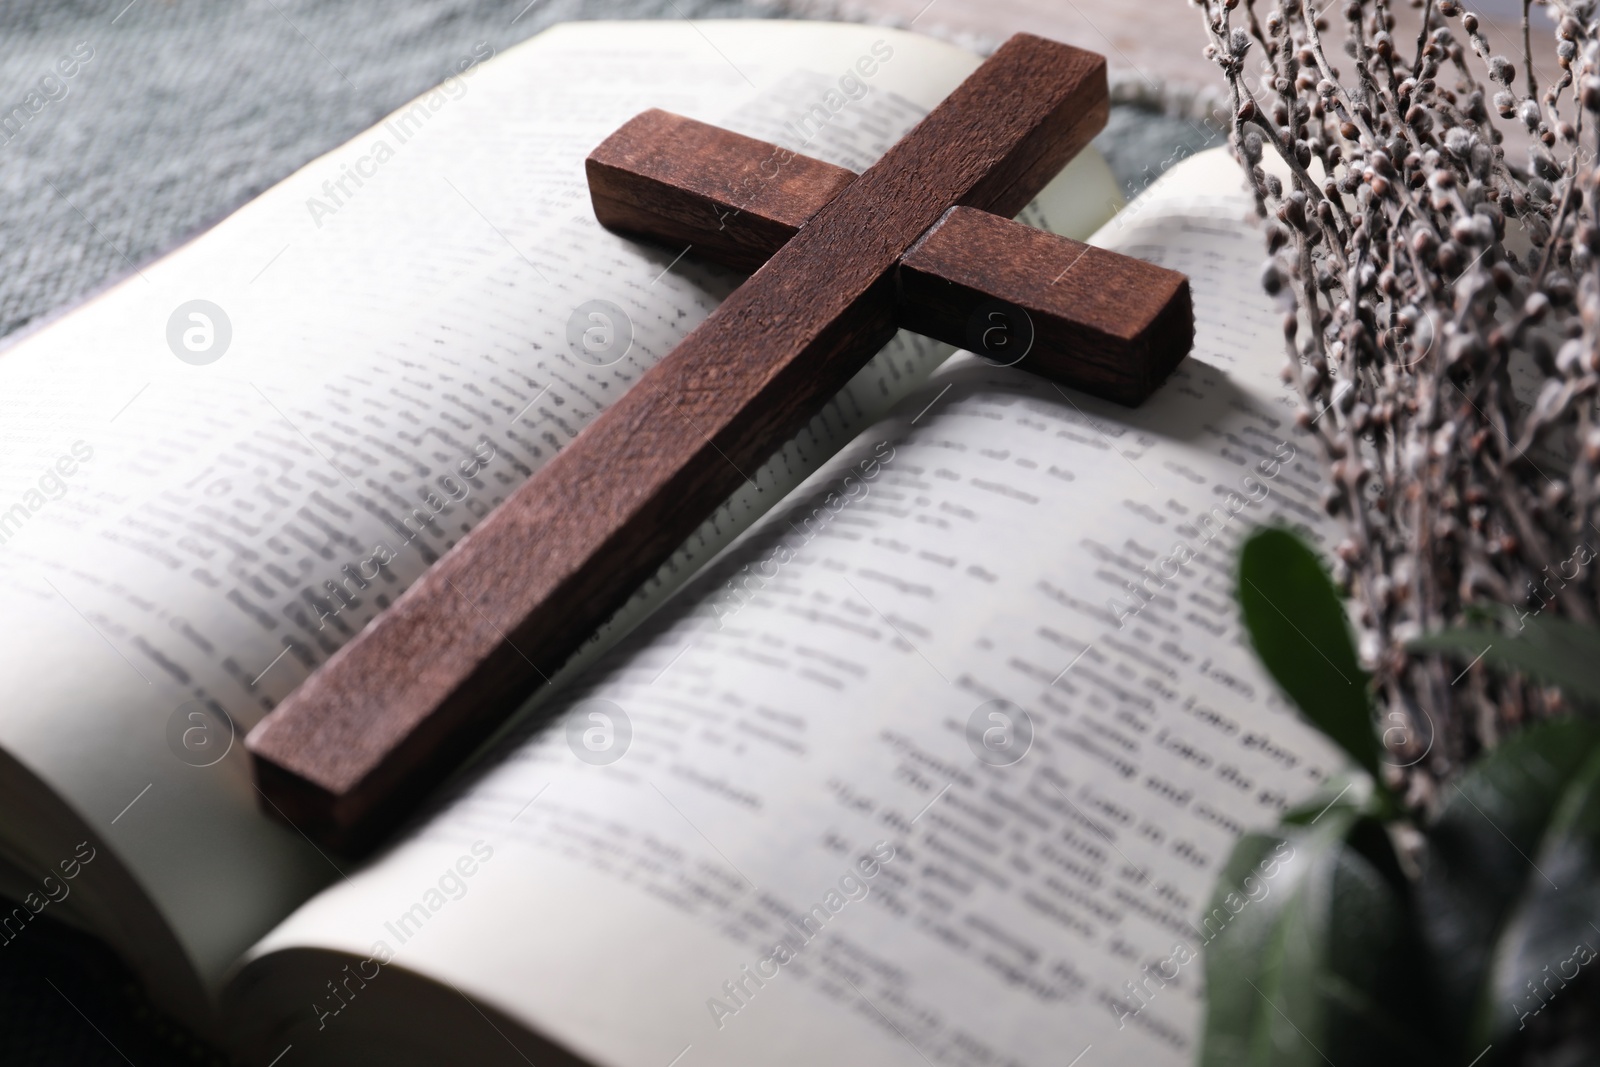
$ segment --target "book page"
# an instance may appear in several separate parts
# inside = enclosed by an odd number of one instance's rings
[[[0,639],[0,663],[20,696],[0,711],[0,747],[75,811],[106,857],[66,906],[113,941],[172,1008],[194,1019],[202,1006],[170,1003],[186,966],[211,990],[241,951],[340,869],[297,834],[261,816],[242,734],[693,328],[739,280],[676,250],[627,241],[598,227],[590,209],[582,159],[611,131],[644,108],[660,107],[760,131],[823,104],[830,120],[807,131],[807,152],[858,167],[870,162],[976,66],[976,58],[941,43],[886,29],[806,23],[679,23],[563,25],[497,59],[486,46],[466,47],[442,85],[276,187],[204,235],[0,355],[0,579],[17,621]],[[651,585],[658,596],[917,382],[950,350],[903,335],[717,513]],[[123,863],[169,925],[176,944],[162,948],[150,922],[132,923],[94,873]],[[53,866],[55,846],[4,826],[11,865]],[[582,343],[594,301],[612,308],[612,336],[597,350]],[[1103,205],[1110,178],[1091,152],[1080,167]]]
[[[1291,523],[1326,550],[1332,527],[1320,511],[1317,463],[1293,428],[1294,403],[1277,375],[1284,358],[1279,312],[1255,286],[1262,249],[1233,162],[1221,151],[1187,161],[1097,235],[1097,242],[1189,273],[1199,331],[1193,354],[1146,405],[1131,411],[967,355],[953,361],[802,486],[561,699],[554,722],[533,721],[408,840],[364,873],[319,895],[258,946],[240,981],[236,1016],[267,1056],[288,1042],[312,1063],[402,1032],[420,1062],[445,1053],[385,1006],[401,972],[434,978],[446,999],[464,996],[597,1064],[998,1064],[1059,1067],[1093,1048],[1091,1063],[1188,1064],[1200,1018],[1200,950],[1227,925],[1204,907],[1236,834],[1274,821],[1340,765],[1333,748],[1293,714],[1241,642],[1233,591],[1233,553],[1253,523]]]

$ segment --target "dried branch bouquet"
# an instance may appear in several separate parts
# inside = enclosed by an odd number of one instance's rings
[[[1213,57],[1231,89],[1231,144],[1244,166],[1268,235],[1263,285],[1283,302],[1288,368],[1304,402],[1298,419],[1320,442],[1330,483],[1324,506],[1346,519],[1347,538],[1337,547],[1336,576],[1353,594],[1383,712],[1386,758],[1414,804],[1427,804],[1437,782],[1512,727],[1561,709],[1557,691],[1407,650],[1407,641],[1479,610],[1513,608],[1505,624],[1542,612],[1590,623],[1600,615],[1594,560],[1600,541],[1600,234],[1596,212],[1596,150],[1600,140],[1600,30],[1595,0],[1550,0],[1561,75],[1541,91],[1530,60],[1528,0],[1524,0],[1520,64],[1495,51],[1483,21],[1451,0],[1428,0],[1415,41],[1396,40],[1396,19],[1384,0],[1351,0],[1320,15],[1302,0],[1276,0],[1263,21],[1250,0],[1193,0],[1203,9]],[[1342,72],[1326,44],[1331,16],[1344,19]],[[1283,159],[1287,182],[1263,167],[1269,152]]]

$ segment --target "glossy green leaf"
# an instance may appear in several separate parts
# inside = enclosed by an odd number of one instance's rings
[[[1269,672],[1306,717],[1347,752],[1364,769],[1377,778],[1379,749],[1373,727],[1367,677],[1360,667],[1343,605],[1315,554],[1294,535],[1280,528],[1259,530],[1246,541],[1241,552],[1238,591],[1244,623],[1257,654]]]
[[[1543,1002],[1531,999],[1526,984],[1567,959],[1581,940],[1599,949],[1600,904],[1600,726],[1586,720],[1571,719],[1536,725],[1504,741],[1447,786],[1439,812],[1426,831],[1416,913],[1436,967],[1433,976],[1444,1030],[1457,1041],[1453,1054],[1470,1059],[1491,1043],[1502,1046],[1518,1027],[1521,1014]]]
[[[1449,629],[1417,639],[1409,644],[1413,650],[1446,653],[1466,665],[1478,661],[1506,672],[1520,672],[1560,688],[1576,701],[1600,706],[1600,628],[1553,617],[1549,618],[1524,618],[1510,635],[1494,629],[1470,627]]]
[[[1413,993],[1409,972],[1417,954],[1408,916],[1404,884],[1381,826],[1348,804],[1335,803],[1304,828],[1286,826],[1276,835],[1250,834],[1240,840],[1221,877],[1204,921],[1207,1012],[1200,1067],[1316,1067],[1329,1062],[1371,1065],[1432,1063],[1436,1052],[1427,1004]]]

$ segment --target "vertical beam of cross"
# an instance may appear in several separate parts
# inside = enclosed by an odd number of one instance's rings
[[[261,789],[280,814],[322,843],[348,850],[367,846],[567,658],[763,460],[798,430],[888,340],[902,320],[904,284],[945,284],[968,268],[960,249],[993,240],[993,225],[978,215],[1014,215],[1104,125],[1108,107],[1103,57],[1020,34],[1010,40],[872,167],[852,179],[833,174],[831,194],[794,225],[773,217],[765,235],[746,242],[742,254],[759,269],[696,329],[253,730],[247,739]],[[1003,283],[1025,296],[1041,283],[1031,258]],[[1175,363],[1170,347],[1186,340],[1176,328],[1159,357]],[[796,168],[829,183],[822,164]],[[1042,245],[1025,249],[1027,257],[1055,254]]]

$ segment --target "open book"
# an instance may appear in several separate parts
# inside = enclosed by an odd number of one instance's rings
[[[377,857],[354,867],[261,813],[241,735],[704,316],[738,277],[602,231],[589,213],[582,158],[641,109],[661,106],[862,170],[978,64],[975,56],[911,33],[816,22],[566,24],[493,59],[474,49],[442,86],[293,176],[212,230],[0,355],[0,577],[11,620],[0,639],[0,896],[0,950],[44,913],[105,938],[173,1013],[260,1063],[918,1064],[1060,1064],[1095,1045],[1094,1063],[1182,1063],[1197,1037],[1199,984],[1204,902],[1234,836],[1308,793],[1338,761],[1283,705],[1240,643],[1231,596],[1231,552],[1249,523],[1284,520],[1323,540],[1315,469],[1292,433],[1277,313],[1254,286],[1260,251],[1233,163],[1219,154],[1189,160],[1124,211],[1105,164],[1088,151],[1022,217],[1190,274],[1199,323],[1195,353],[1151,401],[1132,412],[910,336],[900,336],[706,524],[633,602]],[[623,307],[636,333],[626,358],[600,368],[573,355],[567,319],[590,299]]]

